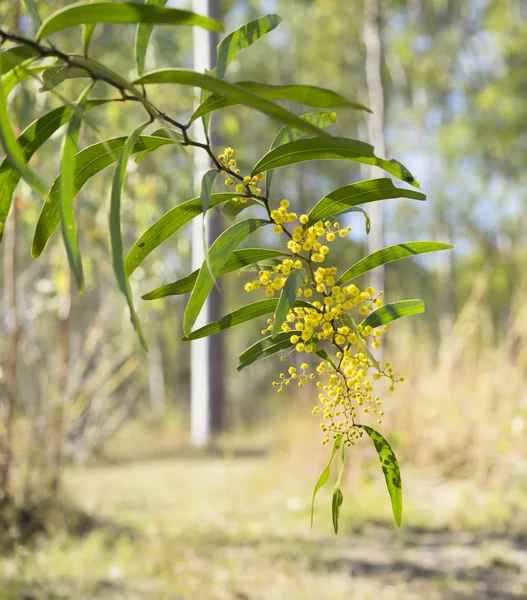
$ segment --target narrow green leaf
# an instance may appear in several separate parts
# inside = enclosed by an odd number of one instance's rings
[[[373,429],[364,425],[359,426],[370,436],[378,453],[391,501],[392,509],[396,525],[400,528],[402,517],[402,482],[398,463],[395,455],[391,447],[382,435]]]
[[[359,348],[367,357],[373,366],[379,371],[381,370],[379,362],[377,360],[370,351],[358,330],[354,320],[348,313],[342,313],[339,317],[339,322],[344,326],[348,326],[355,335],[357,339],[357,344]]]
[[[0,76],[5,74],[27,60],[38,56],[38,51],[29,46],[17,46],[1,52],[0,53]]]
[[[42,20],[39,14],[34,0],[24,0],[25,5],[30,17],[34,24],[38,29],[42,24]]]
[[[205,220],[207,212],[209,208],[211,194],[213,185],[216,178],[219,173],[219,171],[215,169],[211,169],[204,174],[201,181],[200,200],[202,211],[202,240],[204,261],[214,281],[216,281],[212,273],[212,270],[210,262],[207,236]]]
[[[281,331],[281,327],[284,322],[289,311],[292,307],[297,297],[297,292],[304,283],[308,276],[304,269],[293,269],[289,275],[282,290],[276,310],[273,323],[272,336],[274,339]]]
[[[255,302],[245,306],[223,317],[219,320],[208,324],[193,332],[187,337],[182,338],[182,341],[190,341],[212,335],[229,328],[267,314],[274,312],[278,303],[278,299],[268,299]],[[313,308],[312,304],[302,301],[295,301],[294,306],[300,306]]]
[[[332,499],[332,520],[335,534],[338,534],[338,523],[340,511],[340,508],[343,502],[343,495],[341,490],[339,487],[335,487],[333,492]]]
[[[321,358],[326,361],[335,369],[336,369],[336,365],[332,359],[325,350],[316,348],[314,351],[314,353]]]
[[[319,87],[304,85],[269,85],[248,81],[236,82],[237,86],[272,101],[280,100],[293,101],[316,108],[349,108],[371,112],[367,107],[351,101],[336,93]],[[227,107],[236,105],[241,103],[232,98],[226,98],[219,94],[213,93],[200,105],[191,117],[191,122],[211,112]]]
[[[373,146],[359,141],[345,138],[332,138],[327,136],[322,139],[318,138],[295,141],[278,147],[267,153],[255,166],[252,171],[252,175],[272,169],[313,160],[349,160],[361,163],[378,166],[394,176],[418,188],[420,187],[411,173],[402,165],[396,161],[382,159],[375,156]]]
[[[227,98],[233,99],[238,103],[255,109],[284,124],[292,125],[309,134],[318,136],[329,137],[329,135],[321,129],[310,123],[301,119],[293,113],[274,103],[235,84],[228,83],[213,76],[186,69],[174,69],[157,70],[146,74],[134,81],[133,85],[141,85],[170,83],[188,85],[205,89]]]
[[[182,10],[153,5],[144,5],[128,2],[76,2],[56,12],[45,20],[36,35],[36,42],[58,31],[75,26],[80,25],[103,23],[128,23],[135,24],[140,23],[176,25],[181,26],[197,26],[214,31],[222,31],[223,29],[220,23],[210,18],[201,16],[191,12]]]
[[[131,322],[144,349],[147,350],[147,345],[141,330],[139,319],[135,310],[130,282],[125,272],[121,226],[121,196],[123,183],[129,158],[133,151],[140,135],[148,123],[144,123],[136,128],[126,140],[116,165],[112,184],[109,223],[111,256],[115,275],[120,289],[126,299],[129,309]]]
[[[386,304],[367,316],[360,324],[363,328],[369,326],[375,328],[393,321],[402,317],[425,312],[425,305],[421,300],[415,299],[410,299]]]
[[[224,38],[219,44],[217,48],[217,56],[216,65],[214,72],[218,78],[223,79],[228,65],[236,54],[240,51],[250,46],[264,35],[277,27],[282,20],[280,16],[275,14],[269,14],[247,23],[235,31]]]
[[[245,306],[231,313],[226,315],[219,320],[208,324],[200,328],[192,333],[187,337],[182,338],[183,341],[189,341],[209,336],[217,333],[221,331],[264,315],[272,313],[275,309],[278,303],[278,299],[268,299],[259,301]]]
[[[361,259],[341,275],[336,285],[344,284],[361,275],[381,265],[397,260],[425,253],[450,249],[454,247],[453,245],[444,243],[424,241],[418,241],[414,242],[408,242],[384,248]]]
[[[315,485],[313,492],[311,508],[311,527],[313,524],[314,503],[316,495],[318,492],[328,480],[330,472],[330,468],[334,457],[337,451],[340,447],[340,445],[343,435],[339,434],[335,437],[330,458],[326,466],[322,471]]]
[[[47,113],[26,127],[17,139],[27,162],[35,152],[46,141],[62,126],[68,122],[71,116],[71,108],[67,106],[62,106]],[[0,166],[0,242],[1,242],[6,221],[10,208],[14,191],[21,177],[19,173],[6,158],[2,162]],[[113,101],[108,99],[88,101],[85,106],[85,112],[96,106]]]
[[[86,57],[88,55],[89,47],[95,28],[95,24],[84,24],[82,31],[82,40],[83,52]]]
[[[76,156],[77,144],[84,111],[84,106],[92,86],[91,83],[81,94],[72,109],[70,120],[63,138],[61,153],[61,171],[59,191],[59,201],[62,235],[67,254],[70,267],[80,293],[84,291],[84,279],[81,255],[77,240],[75,221],[75,213],[74,200],[76,193],[74,181],[76,169]]]
[[[217,277],[235,271],[249,265],[257,264],[261,261],[265,260],[274,259],[278,260],[278,257],[282,257],[288,253],[275,250],[260,249],[235,250],[220,271],[218,272]],[[172,283],[164,285],[143,296],[143,300],[152,300],[162,298],[167,296],[180,295],[192,291],[198,276],[199,268],[189,275]]]
[[[76,166],[74,184],[76,194],[91,177],[117,160],[127,138],[121,137],[107,140],[88,147],[77,153],[75,161]],[[59,196],[60,192],[60,175],[55,181],[49,193],[49,201],[44,204],[37,225],[32,247],[32,257],[37,258],[43,251],[48,241],[60,222]],[[143,136],[137,140],[133,153],[149,150],[152,151],[162,146],[172,144],[170,140],[157,137]]]
[[[426,195],[416,191],[402,188],[397,188],[389,178],[373,179],[347,185],[337,189],[326,196],[317,203],[309,213],[309,220],[305,227],[313,225],[316,221],[323,221],[348,211],[352,207],[362,204],[383,200],[403,197],[418,200],[426,200]]]
[[[10,164],[31,187],[45,198],[47,198],[47,189],[45,184],[42,180],[28,165],[22,149],[20,145],[16,139],[12,130],[7,108],[5,90],[3,84],[4,78],[9,76],[9,72],[0,78],[0,145],[3,149]]]
[[[222,215],[230,220],[234,220],[238,215],[246,209],[253,206],[262,206],[261,202],[257,200],[253,199],[249,199],[244,203],[233,199],[226,203],[222,209]]]
[[[296,140],[304,138],[307,135],[302,131],[290,126],[284,126],[275,137],[270,147],[271,150],[277,147]],[[325,128],[337,121],[337,116],[335,112],[314,112],[302,115],[300,118],[309,122],[310,122],[320,128]],[[273,174],[273,170],[269,170],[265,172],[265,184],[266,196],[269,195]]]
[[[248,235],[263,226],[269,224],[269,221],[261,219],[248,219],[234,224],[222,233],[211,246],[209,253],[211,273],[204,263],[198,275],[198,279],[189,299],[184,315],[184,332],[186,336],[190,335],[193,326],[199,314],[214,283],[214,278],[226,262],[231,254]]]
[[[138,75],[142,75],[144,71],[146,55],[150,38],[154,25],[150,23],[139,23],[137,28],[135,44],[135,56]],[[168,0],[145,0],[145,4],[152,4],[165,6]]]
[[[163,242],[196,216],[202,214],[202,206],[200,198],[194,198],[176,206],[161,217],[146,230],[137,241],[130,250],[125,260],[126,275],[130,276],[149,254]],[[209,206],[214,207],[233,198],[234,193],[223,193],[221,194],[212,194],[209,201]]]
[[[239,358],[240,362],[237,368],[238,372],[257,361],[262,360],[290,347],[293,345],[289,338],[294,335],[302,335],[298,330],[285,333],[281,333],[274,339],[270,336],[263,338],[251,346],[242,353]]]

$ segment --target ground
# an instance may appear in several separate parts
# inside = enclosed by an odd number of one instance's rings
[[[405,510],[403,527],[398,531],[391,521],[387,494],[380,472],[363,468],[358,476],[353,464],[347,474],[340,536],[333,535],[329,510],[330,490],[323,490],[317,498],[314,527],[310,528],[310,500],[312,485],[324,460],[324,453],[316,451],[306,460],[290,454],[252,452],[219,456],[168,453],[165,457],[110,463],[67,469],[65,489],[83,509],[98,516],[99,526],[75,538],[59,531],[18,550],[15,556],[0,558],[0,599],[217,600],[387,600],[440,599],[509,600],[527,597],[527,538],[507,532],[499,500],[466,481],[446,482],[407,470],[405,474]]]

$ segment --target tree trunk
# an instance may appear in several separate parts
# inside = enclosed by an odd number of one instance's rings
[[[368,116],[368,142],[374,146],[377,155],[384,158],[385,154],[384,123],[385,114],[384,99],[384,91],[382,77],[382,49],[380,4],[378,0],[365,0],[364,21],[364,31],[363,35],[366,52],[366,79],[368,94],[368,104],[373,113]],[[383,247],[383,217],[382,202],[371,203],[369,210],[372,222],[372,226],[368,239],[368,253],[376,252]],[[384,289],[384,266],[380,266],[370,272],[369,284],[378,291]],[[367,168],[368,178],[376,177],[376,166]]]

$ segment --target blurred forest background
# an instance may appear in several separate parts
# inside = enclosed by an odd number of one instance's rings
[[[404,524],[400,535],[391,529],[388,499],[374,453],[361,443],[350,453],[340,538],[330,537],[329,491],[318,500],[314,528],[309,530],[309,502],[313,484],[328,455],[319,444],[318,419],[310,414],[316,392],[307,388],[277,396],[270,385],[280,366],[273,358],[236,373],[237,355],[258,338],[261,325],[246,325],[223,333],[224,426],[207,455],[189,445],[189,347],[181,340],[185,295],[146,303],[139,296],[190,273],[190,229],[169,239],[138,268],[131,280],[150,350],[147,356],[140,348],[114,281],[106,231],[110,170],[93,179],[79,194],[78,215],[87,282],[84,296],[72,291],[64,250],[57,234],[39,261],[31,261],[29,246],[41,203],[21,184],[2,245],[3,265],[0,271],[0,399],[16,396],[13,484],[20,509],[1,538],[7,552],[0,560],[0,598],[202,598],[206,599],[343,598],[527,598],[527,434],[527,199],[526,195],[527,135],[527,3],[523,0],[383,0],[379,3],[386,154],[406,164],[419,180],[429,201],[391,200],[383,204],[385,244],[427,239],[455,243],[456,250],[386,267],[386,299],[422,298],[427,314],[392,325],[384,353],[406,380],[386,402],[384,432],[399,456],[405,489]],[[238,56],[229,67],[229,80],[320,85],[369,105],[364,41],[364,2],[357,0],[224,0],[219,5],[227,33],[260,15],[276,11],[284,20],[277,29]],[[194,197],[192,163],[184,152],[162,149],[140,162],[127,177],[123,227],[127,248],[170,207]],[[275,199],[288,198],[298,213],[306,212],[330,190],[363,178],[357,166],[327,162],[316,170],[295,166],[275,173]],[[249,167],[266,152],[279,126],[239,105],[213,116],[217,147],[233,146],[242,164]],[[118,72],[133,72],[134,27],[97,26],[91,54]],[[155,27],[146,67],[192,66],[192,32],[183,28]],[[30,80],[8,99],[18,132],[54,104]],[[107,138],[127,134],[138,120],[139,108],[116,103],[89,114]],[[153,90],[156,102],[171,114],[190,116],[194,98],[190,89],[177,87]],[[23,3],[0,1],[0,21],[25,35],[35,33]],[[331,132],[367,140],[368,114],[341,111]],[[242,305],[244,279],[229,274],[219,280],[224,313]],[[363,216],[352,214],[353,240],[340,266],[348,266],[366,252]],[[36,167],[50,185],[57,174],[60,136],[53,136]],[[78,29],[61,32],[60,47],[70,50],[81,47]],[[68,2],[42,0],[36,4],[43,17]],[[75,99],[79,82],[65,82],[59,93]],[[85,129],[82,146],[99,141],[95,130]],[[44,516],[52,497],[61,509]],[[40,527],[47,535],[27,537]],[[189,9],[188,1],[168,4]]]

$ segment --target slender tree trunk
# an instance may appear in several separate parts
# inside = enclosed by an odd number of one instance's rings
[[[366,78],[368,94],[368,104],[373,113],[368,116],[368,133],[369,143],[373,145],[378,156],[385,157],[384,121],[385,120],[384,91],[382,76],[382,61],[381,12],[379,0],[365,0],[364,7],[364,31],[363,36],[366,53]],[[369,211],[372,222],[372,228],[368,238],[368,252],[371,253],[383,248],[383,215],[382,202],[375,202],[370,205]],[[372,270],[369,279],[370,284],[378,291],[384,288],[384,266]],[[373,178],[377,175],[375,166],[367,169],[369,178]]]
[[[4,237],[4,272],[5,306],[7,320],[6,335],[7,354],[5,364],[5,393],[4,400],[0,405],[2,415],[3,432],[0,436],[0,506],[8,502],[10,498],[9,481],[13,455],[12,443],[13,439],[13,424],[17,406],[17,395],[18,351],[21,335],[17,298],[17,247],[18,219],[17,198],[15,197],[12,204],[11,213],[7,220]],[[20,17],[20,0],[14,0],[10,15],[10,29],[17,34]]]
[[[212,435],[217,435],[223,432],[225,425],[225,393],[224,362],[225,340],[223,332],[211,337],[209,341],[209,362],[210,408],[210,429]],[[223,315],[223,293],[214,285],[210,295],[210,321],[218,321]],[[223,219],[220,210],[215,208],[209,223],[209,240],[214,240],[223,232]],[[221,22],[221,12],[218,0],[208,0],[211,17]],[[211,63],[214,64],[216,57],[216,47],[219,41],[217,33],[209,32],[212,37],[211,50]],[[212,143],[218,148],[221,141],[212,127],[211,132]]]

